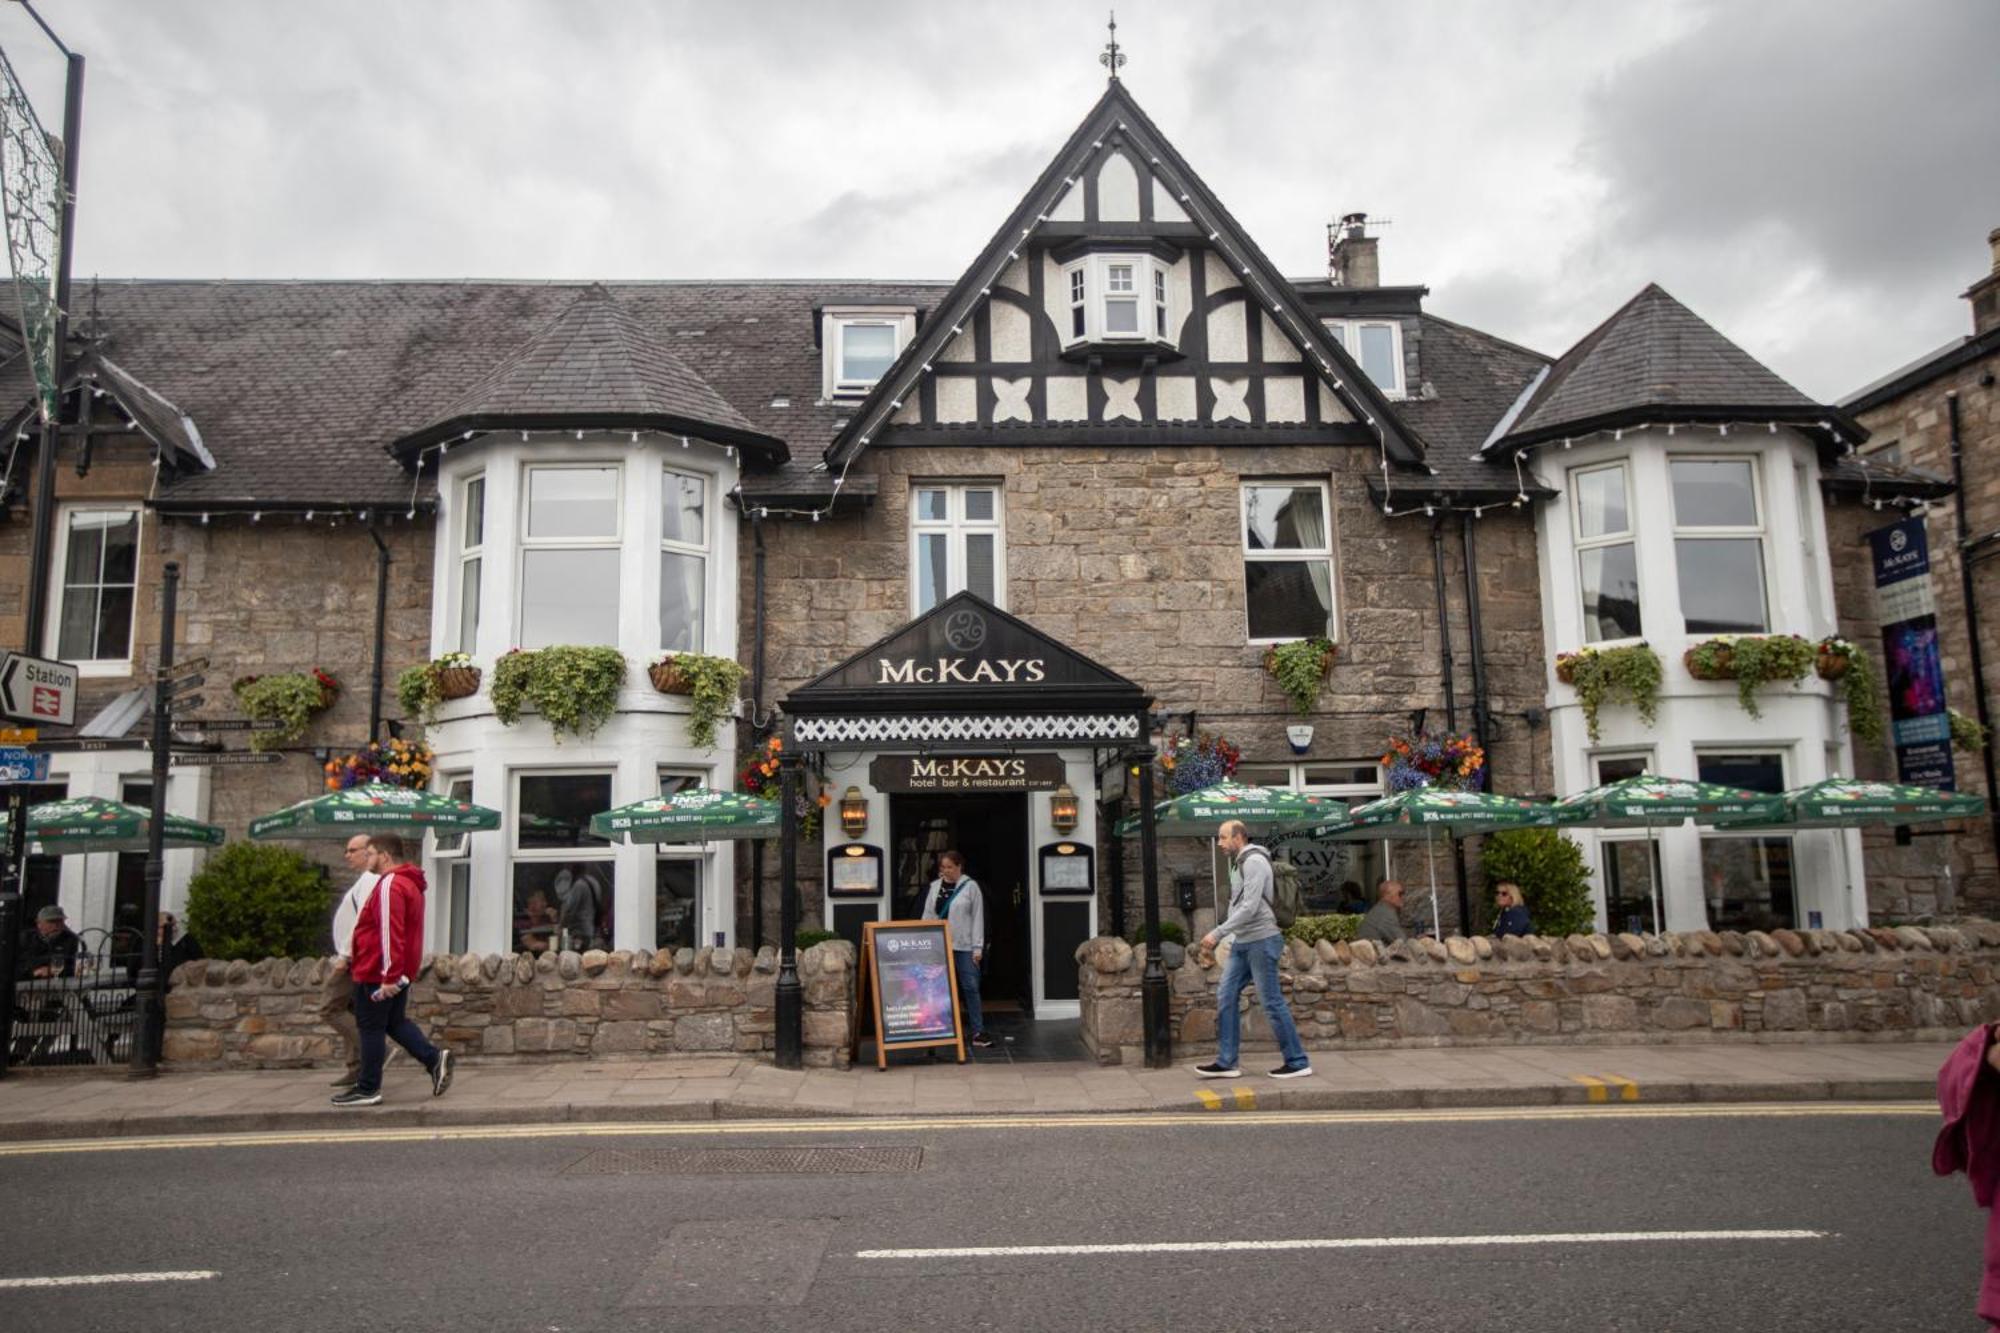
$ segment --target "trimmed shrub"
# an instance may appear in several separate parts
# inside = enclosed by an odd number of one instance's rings
[[[219,850],[190,881],[186,920],[187,928],[210,959],[257,961],[269,957],[311,957],[325,949],[331,897],[324,869],[289,848],[248,842],[234,842]]]
[[[1351,941],[1356,938],[1363,918],[1362,914],[1323,914],[1298,917],[1285,932],[1286,939],[1315,945],[1322,940],[1330,942]]]
[[[838,933],[818,928],[800,928],[795,932],[794,947],[796,952],[802,952],[818,944],[843,938]]]
[[[1589,884],[1589,871],[1579,846],[1554,828],[1520,828],[1487,834],[1481,852],[1481,866],[1487,882],[1484,898],[1486,920],[1494,920],[1493,888],[1503,880],[1519,884],[1536,935],[1558,936],[1595,930],[1595,910]]]
[[[1184,928],[1178,922],[1162,919],[1159,924],[1161,944],[1171,943],[1184,945],[1188,944],[1188,936]],[[1143,922],[1132,930],[1127,942],[1135,947],[1143,947],[1146,939],[1146,931]]]

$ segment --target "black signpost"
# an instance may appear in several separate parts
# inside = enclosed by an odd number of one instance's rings
[[[866,922],[858,977],[857,1022],[850,1058],[858,1060],[863,1031],[860,1016],[872,1019],[879,1069],[887,1069],[889,1051],[953,1047],[961,1064],[966,1060],[965,1039],[959,1007],[949,929],[943,921]]]

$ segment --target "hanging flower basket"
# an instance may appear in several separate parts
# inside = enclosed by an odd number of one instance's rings
[[[468,666],[454,666],[439,669],[436,673],[438,694],[441,699],[453,700],[471,697],[478,692],[482,679],[480,668]]]
[[[1690,675],[1699,680],[1710,681],[1732,680],[1736,678],[1733,648],[1728,644],[1710,641],[1690,647],[1684,654],[1684,664]]]
[[[692,685],[672,659],[653,663],[648,669],[649,678],[656,691],[663,694],[687,695],[692,692]]]

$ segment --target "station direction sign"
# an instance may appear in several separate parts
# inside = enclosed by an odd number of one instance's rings
[[[6,650],[0,653],[0,716],[33,724],[73,725],[80,677],[79,668],[74,664]]]

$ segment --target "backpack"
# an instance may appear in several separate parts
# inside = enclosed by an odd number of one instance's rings
[[[1302,913],[1302,893],[1297,868],[1287,859],[1279,859],[1260,846],[1253,846],[1245,852],[1254,851],[1263,856],[1271,866],[1273,874],[1273,889],[1270,899],[1276,923],[1281,930],[1290,928]]]

